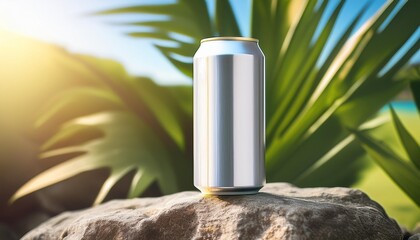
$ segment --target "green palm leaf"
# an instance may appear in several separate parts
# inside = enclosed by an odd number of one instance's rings
[[[360,132],[355,132],[355,134],[360,142],[361,141],[363,146],[369,154],[394,181],[396,183],[405,191],[416,204],[420,207],[420,192],[417,190],[420,189],[420,169],[415,167],[404,159],[391,150],[391,149],[379,141],[374,139],[366,133]]]
[[[218,34],[224,36],[241,36],[240,31],[236,19],[232,10],[232,8],[228,0],[216,0],[216,21],[215,23],[217,27]]]
[[[399,137],[405,150],[413,164],[420,170],[420,146],[414,138],[408,131],[404,126],[394,110],[391,105],[390,109],[393,121]]]
[[[64,180],[84,172],[100,168],[106,168],[110,169],[110,174],[99,193],[95,201],[96,204],[101,202],[114,184],[126,174],[131,171],[136,171],[137,177],[132,181],[140,182],[144,177],[149,185],[151,180],[157,180],[161,188],[164,193],[173,193],[179,188],[175,174],[175,169],[174,162],[170,162],[170,154],[164,147],[161,141],[145,123],[132,114],[125,112],[104,112],[84,117],[78,118],[64,125],[60,131],[59,136],[55,136],[45,144],[49,146],[60,145],[60,143],[73,137],[72,133],[76,129],[80,131],[87,130],[92,127],[100,130],[104,133],[104,137],[92,140],[86,143],[75,146],[68,146],[45,151],[41,156],[41,159],[61,156],[66,154],[77,153],[84,153],[82,155],[46,170],[22,186],[12,199],[13,200],[37,190]],[[138,184],[133,184],[130,191],[132,196],[140,192]]]
[[[12,197],[12,201],[30,193],[85,172],[101,168],[109,169],[110,174],[97,196],[95,204],[100,203],[119,180],[130,172],[134,172],[128,196],[135,197],[141,194],[151,183],[156,181],[163,193],[172,193],[180,189],[193,188],[188,177],[193,173],[178,175],[174,173],[191,169],[190,154],[183,153],[193,147],[189,137],[191,133],[191,112],[182,106],[176,95],[168,89],[157,85],[147,78],[133,78],[128,76],[120,65],[112,61],[83,56],[69,55],[64,66],[72,68],[75,75],[83,76],[81,84],[58,93],[44,107],[41,115],[35,123],[37,130],[45,141],[42,146],[40,158],[56,158],[61,159],[65,156],[72,155],[76,157],[48,169],[32,179],[19,189]]]
[[[355,33],[351,35],[364,12],[359,12],[350,22],[324,62],[318,62],[322,52],[326,50],[326,43],[331,37],[332,32],[345,1],[340,1],[334,8],[324,26],[320,26],[322,17],[325,17],[328,1],[280,1],[262,0],[253,2],[251,30],[252,36],[258,38],[266,57],[267,75],[267,169],[268,179],[272,181],[287,181],[305,183],[305,178],[310,179],[307,169],[317,166],[319,162],[339,161],[332,157],[325,160],[328,152],[350,137],[347,127],[357,127],[367,120],[394,96],[406,86],[407,81],[396,81],[395,74],[419,48],[418,41],[396,62],[383,74],[378,74],[395,54],[413,35],[419,24],[415,9],[419,7],[416,1],[407,2],[399,9],[398,2],[388,2]],[[209,17],[205,22],[210,24],[211,36],[241,35],[228,1],[216,1],[216,11],[214,20]],[[168,17],[164,27],[154,26],[155,31],[165,32],[169,36],[174,33],[180,33],[177,23],[170,27],[170,21],[189,11],[189,7],[181,0],[173,12],[166,11],[169,5],[154,5],[154,12]],[[191,58],[193,54],[184,42],[171,39],[180,45],[170,49],[158,47],[169,60],[184,73],[191,77],[191,62],[175,62],[170,55],[174,53]],[[206,14],[198,18],[191,18],[189,23],[195,23],[197,27],[184,28],[182,34],[194,40],[189,44],[191,49],[197,49],[200,38],[209,37],[205,35],[197,35],[195,29],[203,28],[202,22]],[[350,151],[344,146],[336,155],[358,160],[363,154],[362,149]],[[143,6],[132,7],[130,13],[141,13],[148,10],[140,10]],[[121,13],[127,10],[121,9],[101,13]],[[322,27],[320,33],[316,35],[317,29]],[[353,150],[357,147],[349,143]],[[349,154],[357,151],[360,154]],[[390,14],[397,11],[395,16]]]
[[[373,138],[365,128],[364,131],[354,131],[357,138],[368,153],[377,163],[412,200],[420,207],[420,195],[418,190],[420,186],[420,145],[406,128],[391,105],[390,106],[390,111],[394,127],[396,131],[398,138],[402,145],[403,150],[405,150],[407,156],[404,157],[397,153],[395,149],[389,145],[387,145],[380,140]],[[419,67],[418,66],[405,69],[399,73],[399,78],[411,80],[418,79]],[[414,98],[419,98],[420,93],[416,87],[419,82],[415,81],[410,84]],[[412,130],[417,130],[417,128],[413,126]]]
[[[414,97],[418,111],[419,113],[420,111],[420,82],[416,82],[418,83],[413,83],[411,84],[411,88],[413,92],[417,93],[412,95],[414,95]]]

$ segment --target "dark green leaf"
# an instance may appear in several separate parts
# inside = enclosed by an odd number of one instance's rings
[[[420,171],[414,168],[396,154],[389,149],[362,132],[354,132],[358,139],[362,144],[365,149],[382,168],[410,197],[420,208]]]
[[[348,186],[354,184],[360,176],[355,175],[354,172],[360,172],[359,169],[362,169],[366,163],[362,158],[365,154],[363,150],[355,140],[354,136],[350,135],[339,143],[316,162],[294,181],[299,186],[305,187],[326,186],[332,187],[339,186]]]
[[[420,146],[404,126],[391,105],[390,106],[391,113],[393,121],[393,122],[398,134],[404,148],[410,159],[416,167],[420,170]]]
[[[412,81],[410,84],[411,91],[413,95],[414,100],[417,108],[417,110],[420,114],[420,81]],[[420,71],[418,74],[419,77],[418,77],[420,80]]]
[[[216,0],[216,22],[219,36],[241,36],[238,25],[231,6],[229,2],[229,0]]]

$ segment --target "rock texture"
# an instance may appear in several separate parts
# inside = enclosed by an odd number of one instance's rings
[[[408,240],[420,240],[420,234],[416,234],[408,238]]]
[[[381,206],[360,191],[346,188],[307,188],[301,189],[285,183],[272,183],[265,186],[259,194],[243,196],[204,196],[197,192],[183,192],[162,197],[112,201],[86,210],[64,213],[49,220],[27,234],[23,239],[230,239],[281,239],[294,240],[339,239],[343,240],[370,239],[393,240],[402,239],[402,233],[396,222],[388,217]]]

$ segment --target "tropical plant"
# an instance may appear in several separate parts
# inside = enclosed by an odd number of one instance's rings
[[[152,182],[157,181],[163,193],[170,193],[180,189],[192,188],[192,184],[188,181],[192,175],[188,169],[192,167],[190,163],[184,159],[182,148],[189,143],[181,137],[192,133],[190,128],[191,122],[190,115],[181,102],[168,89],[158,86],[147,78],[131,77],[126,74],[121,65],[110,60],[102,60],[85,56],[70,55],[66,60],[66,65],[73,67],[73,75],[81,81],[78,87],[65,89],[57,94],[43,107],[44,111],[35,123],[36,130],[46,141],[42,144],[40,158],[55,161],[73,158],[47,170],[31,180],[14,195],[15,198],[74,176],[82,172],[103,168],[110,169],[110,175],[103,185],[94,203],[100,203],[116,182],[126,174],[134,172],[128,197],[139,196]],[[174,174],[186,171],[182,176]]]
[[[357,30],[356,28],[365,11],[356,14],[330,49],[327,45],[344,4],[341,0],[331,12],[326,11],[329,1],[298,1],[254,0],[252,8],[251,36],[259,39],[261,47],[266,56],[266,114],[267,124],[266,161],[268,181],[287,181],[303,186],[347,186],[355,181],[364,151],[349,128],[356,129],[373,115],[407,85],[407,81],[395,78],[396,74],[416,52],[420,45],[418,40],[404,51],[399,51],[414,34],[419,24],[416,10],[420,8],[420,1],[408,1],[402,4],[392,0],[385,4]],[[83,58],[77,58],[76,63],[84,67],[86,73],[96,75],[102,88],[83,87],[72,89],[57,96],[38,123],[38,127],[55,125],[48,122],[53,119],[57,127],[56,132],[44,145],[41,159],[69,154],[80,155],[47,170],[34,178],[26,184],[15,194],[14,199],[86,171],[99,168],[109,168],[110,173],[95,202],[100,202],[115,183],[129,172],[135,171],[128,197],[137,196],[154,181],[158,181],[163,193],[167,193],[192,188],[192,133],[192,108],[191,87],[173,88],[157,86],[148,80],[114,73],[109,69],[117,67],[112,63]],[[99,14],[152,14],[165,17],[155,21],[130,22],[126,24],[145,27],[128,34],[133,37],[155,39],[155,45],[174,66],[188,76],[192,76],[192,57],[199,44],[200,39],[212,36],[242,36],[238,24],[228,0],[216,0],[214,17],[210,12],[205,0],[180,0],[175,3],[154,5],[142,5],[104,11]],[[66,115],[76,105],[84,110],[75,109],[79,114]],[[85,141],[73,141],[75,136],[84,136]],[[91,131],[101,132],[92,140]],[[323,61],[321,55],[324,51],[327,57]]]
[[[385,143],[371,136],[368,131],[355,131],[355,134],[367,152],[382,168],[420,208],[420,145],[410,133],[404,125],[391,105],[390,104],[390,109],[392,120],[400,141],[408,157],[402,156]],[[420,112],[420,82],[411,82],[411,88],[419,114]],[[412,130],[418,130],[418,128],[412,128]]]

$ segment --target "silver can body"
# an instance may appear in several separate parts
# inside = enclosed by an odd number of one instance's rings
[[[264,56],[258,45],[258,40],[249,38],[227,37],[203,39],[201,45],[194,57],[194,184],[200,191],[207,194],[224,195],[251,194],[256,193],[265,183],[265,67]]]

